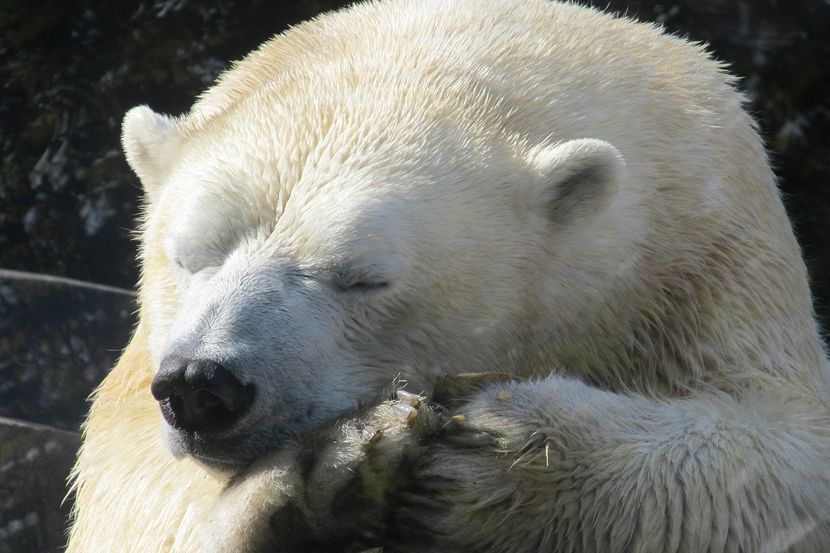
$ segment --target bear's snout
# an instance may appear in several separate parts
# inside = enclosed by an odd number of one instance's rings
[[[151,393],[159,403],[162,414],[167,423],[174,428],[186,432],[197,432],[204,433],[217,432],[230,428],[249,410],[255,395],[255,386],[251,384],[244,384],[220,363],[207,359],[188,359],[169,355],[162,360],[160,368],[151,385]]]

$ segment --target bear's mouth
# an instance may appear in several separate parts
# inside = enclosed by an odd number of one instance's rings
[[[168,448],[175,458],[189,456],[198,462],[213,470],[225,473],[235,473],[243,469],[265,453],[282,446],[292,435],[272,430],[267,432],[259,431],[237,432],[229,436],[206,435],[203,433],[176,429],[165,424],[165,436]]]

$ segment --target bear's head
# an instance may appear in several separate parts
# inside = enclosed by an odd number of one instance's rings
[[[446,98],[403,110],[376,97],[356,106],[354,100],[282,100],[265,110],[261,99],[243,101],[215,117],[168,118],[141,106],[125,117],[123,141],[128,161],[144,185],[146,210],[142,238],[141,319],[149,330],[149,345],[157,371],[151,388],[166,421],[167,440],[175,454],[189,454],[215,468],[233,470],[294,435],[379,398],[397,379],[416,392],[428,392],[437,375],[475,371],[517,371],[541,366],[615,286],[615,281],[634,261],[620,242],[628,241],[621,188],[626,168],[617,148],[599,139],[550,139],[533,142],[481,122],[492,116],[478,106]]]

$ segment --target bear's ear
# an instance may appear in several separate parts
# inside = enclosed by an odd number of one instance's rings
[[[577,139],[554,145],[538,148],[531,155],[531,162],[535,169],[541,172],[544,186],[542,203],[548,217],[555,222],[564,222],[601,212],[608,207],[616,194],[625,166],[624,158],[615,147],[605,141],[594,139]]]
[[[151,202],[163,182],[170,164],[177,152],[180,141],[180,123],[176,119],[153,112],[147,105],[141,105],[133,108],[126,113],[122,125],[122,145],[129,165],[142,182],[145,191]]]

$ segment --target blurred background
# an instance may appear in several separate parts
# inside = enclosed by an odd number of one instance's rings
[[[146,103],[157,111],[180,115],[221,71],[275,33],[316,14],[349,3],[330,0],[227,0],[213,1],[164,0],[84,1],[62,0],[4,0],[0,6],[0,288],[0,553],[53,552],[62,548],[71,496],[64,502],[66,477],[79,442],[79,426],[87,409],[87,396],[118,358],[135,322],[134,286],[137,281],[136,245],[132,239],[140,194],[139,182],[128,170],[119,146],[120,121],[127,108]],[[645,1],[603,0],[587,3],[662,25],[677,35],[708,43],[715,56],[730,63],[765,139],[810,270],[818,314],[827,321],[830,288],[830,0],[721,0]]]

